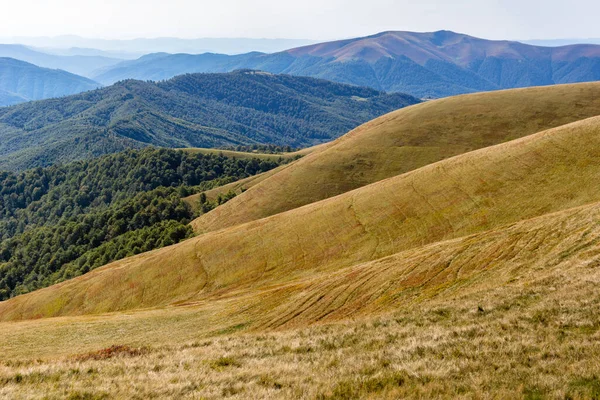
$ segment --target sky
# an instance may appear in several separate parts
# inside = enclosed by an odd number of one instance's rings
[[[130,39],[140,37],[177,37],[186,38],[219,37],[282,38],[326,40],[362,36],[388,30],[403,30],[424,32],[446,29],[489,39],[521,39],[600,38],[600,25],[597,21],[600,10],[600,0],[353,0],[211,0],[0,0],[0,37],[29,36],[53,36],[71,34],[86,37],[113,39]]]

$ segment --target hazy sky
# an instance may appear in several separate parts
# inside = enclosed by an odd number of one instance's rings
[[[387,30],[429,31],[447,29],[492,39],[582,38],[600,37],[600,0],[346,0],[214,0],[210,1],[198,0],[0,0],[0,37],[15,36],[48,36],[71,34],[89,37],[124,38],[169,36],[190,38],[203,37],[303,38],[321,40],[365,35]]]

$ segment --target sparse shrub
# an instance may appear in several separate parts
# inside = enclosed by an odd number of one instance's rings
[[[564,399],[570,399],[583,398],[595,400],[600,400],[600,379],[596,375],[589,377],[584,377],[576,379],[570,382],[568,391]]]
[[[402,386],[407,382],[406,374],[399,371],[365,379],[361,379],[343,380],[336,385],[331,393],[325,394],[321,394],[316,397],[320,400],[339,400],[358,399],[370,394],[380,393],[386,390],[397,388]]]
[[[261,375],[258,380],[258,384],[266,388],[272,388],[278,390],[280,390],[283,386],[283,385],[272,378],[268,375]]]
[[[523,396],[524,400],[543,400],[545,397],[543,392],[539,387],[535,386],[528,386],[523,389]]]
[[[115,357],[134,357],[141,356],[146,354],[150,351],[147,347],[137,348],[132,348],[128,346],[122,345],[113,345],[111,347],[92,352],[82,354],[74,356],[73,359],[80,362],[91,360],[102,360],[109,359]]]
[[[108,394],[104,393],[81,392],[72,392],[74,393],[70,393],[67,397],[67,400],[101,400],[109,398]]]
[[[232,357],[221,357],[211,362],[210,364],[212,368],[217,369],[228,367],[241,367],[241,363],[239,361]]]

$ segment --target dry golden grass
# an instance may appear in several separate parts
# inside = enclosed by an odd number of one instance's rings
[[[171,307],[94,316],[52,318],[0,324],[0,336],[6,340],[0,344],[1,353],[9,357],[27,357],[82,353],[114,344],[125,344],[130,346],[187,341],[204,336],[244,330],[257,331],[300,327],[312,324],[372,316],[392,311],[417,309],[430,303],[451,302],[458,299],[495,292],[501,297],[542,282],[561,280],[560,287],[568,292],[568,287],[596,282],[596,278],[590,276],[598,273],[600,262],[600,202],[524,221],[494,230],[409,250],[378,260],[348,267],[337,271],[315,273],[282,285],[258,285],[237,291],[218,293],[204,301],[175,305]]]
[[[595,399],[600,393],[600,223],[600,202],[512,224],[499,229],[413,249],[382,259],[330,273],[324,273],[278,288],[257,288],[203,302],[144,311],[0,323],[0,398],[42,398],[270,398],[343,399],[354,398],[554,398]]]
[[[600,200],[600,116],[452,158],[327,200],[258,221],[199,236],[181,244],[117,262],[75,279],[0,303],[0,319],[9,320],[66,315],[90,314],[187,303],[223,297],[238,297],[250,288],[276,288],[308,277],[313,280],[317,273],[335,271],[440,241],[494,229],[503,225]]]
[[[420,287],[388,294],[396,301],[381,317],[371,310],[343,323],[324,323],[296,329],[270,330],[255,326],[246,333],[236,333],[239,325],[213,332],[204,320],[215,304],[95,317],[63,318],[0,324],[2,360],[0,364],[0,396],[8,398],[207,398],[290,398],[313,399],[384,398],[555,398],[592,399],[600,397],[600,248],[599,204],[523,222],[494,232],[434,245],[412,254],[400,254],[383,263],[389,269],[398,263],[396,273],[386,275],[400,280],[419,274],[402,269],[408,265],[422,273],[431,273],[442,260],[452,261],[434,275],[446,275],[436,290],[417,298]],[[12,340],[22,341],[11,349]]]
[[[487,140],[503,141],[594,112],[598,83],[477,95],[444,100],[463,107],[460,114],[450,112],[442,118],[456,123],[451,144],[439,142],[438,150],[420,149],[399,161],[391,158],[389,171],[381,163],[393,153],[380,149],[382,159],[367,154],[372,163],[360,174],[338,183],[340,187],[377,182],[337,196],[259,220],[204,234],[180,244],[113,263],[76,279],[0,303],[0,398],[295,398],[318,399],[376,398],[523,398],[600,399],[600,121],[600,115],[420,167],[409,160],[424,162],[443,146],[464,152],[470,137],[477,147]],[[324,161],[348,144],[348,158],[353,138],[375,152],[369,142],[396,141],[397,119],[418,118],[396,113],[384,118],[371,136],[358,130],[330,146],[321,147],[300,161],[240,184],[255,185],[248,192],[271,194],[278,175],[288,177],[292,185],[303,182],[297,174],[310,172],[325,185],[344,170]],[[476,124],[467,115],[490,107],[488,94],[506,111],[489,111],[490,124]],[[281,200],[244,197],[260,210],[251,219]],[[426,128],[401,140],[431,138],[436,122],[423,122]],[[307,202],[315,192],[311,185],[295,188],[290,194],[303,192]],[[381,181],[395,166],[408,165],[409,171]],[[560,97],[571,114],[559,109]],[[442,113],[439,101],[429,105]],[[300,165],[312,157],[311,168]],[[332,170],[310,170],[319,165]],[[413,113],[430,116],[413,107]]]
[[[327,146],[316,151],[250,189],[242,195],[194,221],[193,227],[199,233],[215,230],[262,218],[340,194],[377,181],[404,173],[443,159],[470,151],[504,142],[600,114],[600,82],[583,84],[521,89],[468,95],[436,100],[405,108],[381,117],[361,126]]]

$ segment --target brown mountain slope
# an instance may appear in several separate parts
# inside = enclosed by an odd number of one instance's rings
[[[462,153],[511,140],[550,128],[600,114],[600,83],[581,84],[523,89],[461,96],[428,102],[391,113],[363,125],[329,145],[280,170],[234,199],[196,220],[192,224],[197,233],[216,230],[259,219],[321,200]]]
[[[587,44],[558,47],[550,47],[534,46],[514,41],[498,40],[488,40],[449,31],[427,32],[388,31],[365,37],[315,44],[292,49],[286,52],[296,57],[309,56],[331,59],[341,62],[359,59],[373,64],[383,58],[395,58],[404,56],[422,65],[431,60],[435,60],[453,63],[467,68],[474,61],[490,57],[520,60],[532,60],[544,58],[555,60],[570,60],[582,57],[600,57],[600,46]]]
[[[594,117],[506,143],[459,156],[329,199],[265,219],[197,237],[181,244],[114,263],[76,279],[0,303],[0,319],[7,320],[116,311],[175,304],[187,304],[229,298],[235,302],[251,291],[269,291],[326,273],[330,273],[429,244],[493,229],[522,220],[600,200],[600,117]],[[289,295],[284,290],[279,298],[282,303]]]

